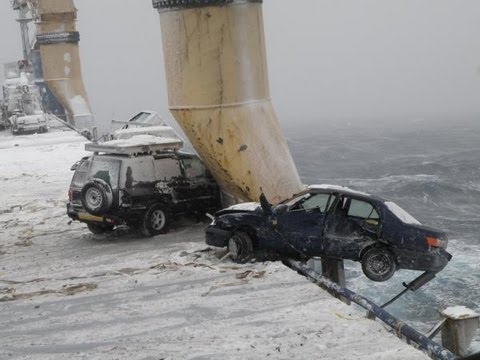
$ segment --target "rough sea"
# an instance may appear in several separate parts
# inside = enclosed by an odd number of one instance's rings
[[[444,270],[431,282],[415,292],[410,292],[387,308],[395,315],[425,332],[439,320],[438,310],[451,306],[464,305],[480,313],[480,114],[478,118],[472,117],[438,119],[432,120],[422,119],[377,121],[313,121],[301,126],[286,125],[285,130],[294,159],[304,183],[309,184],[329,183],[346,186],[393,200],[424,224],[440,228],[449,234],[448,250],[454,257]],[[347,287],[381,304],[385,302],[404,289],[402,283],[412,281],[420,272],[399,270],[392,279],[384,283],[376,283],[367,279],[363,274],[359,263],[347,262]]]

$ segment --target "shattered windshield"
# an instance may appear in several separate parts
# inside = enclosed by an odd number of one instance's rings
[[[289,211],[307,210],[318,209],[323,213],[326,209],[327,205],[330,204],[330,209],[333,201],[329,202],[331,194],[316,193],[316,194],[309,193],[305,193],[293,199],[288,200],[281,203],[289,206]]]

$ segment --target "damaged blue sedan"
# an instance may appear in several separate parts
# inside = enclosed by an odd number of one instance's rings
[[[235,205],[216,213],[212,223],[206,228],[206,244],[217,247],[227,247],[231,257],[236,261],[246,261],[256,255],[260,255],[270,258],[295,258],[304,260],[314,257],[325,257],[345,259],[361,262],[363,272],[371,280],[379,282],[389,280],[398,269],[425,271],[436,273],[442,270],[452,257],[446,250],[448,241],[447,236],[443,231],[423,225],[395,203],[365,193],[359,192],[343,187],[328,185],[313,186],[272,208],[263,195],[258,203],[250,203]]]

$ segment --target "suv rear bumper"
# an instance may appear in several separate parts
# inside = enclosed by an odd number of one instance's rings
[[[106,216],[100,215],[94,215],[90,214],[80,207],[76,206],[71,203],[67,203],[67,214],[71,219],[87,223],[104,223],[114,225],[121,225],[125,223],[124,219],[116,216],[104,215]]]

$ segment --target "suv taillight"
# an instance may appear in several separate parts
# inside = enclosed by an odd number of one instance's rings
[[[74,201],[73,200],[73,193],[72,189],[69,189],[68,194],[69,203],[70,202]]]
[[[120,190],[119,193],[119,206],[124,207],[130,207],[132,204],[132,200],[130,195],[126,191],[122,190]]]

